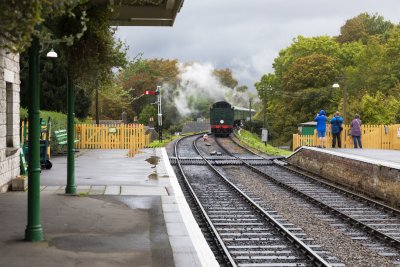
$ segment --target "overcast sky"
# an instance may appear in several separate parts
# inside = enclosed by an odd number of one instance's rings
[[[354,17],[363,12],[376,13],[397,24],[400,20],[400,0],[185,0],[184,4],[176,19],[173,27],[119,27],[116,35],[129,45],[128,55],[132,58],[140,52],[144,53],[144,58],[153,58],[176,59],[182,62],[191,62],[210,63],[216,68],[231,68],[240,85],[247,85],[251,89],[264,73],[273,72],[272,65],[274,59],[280,50],[290,45],[293,38],[299,35],[307,36],[338,35],[341,27],[347,19]]]

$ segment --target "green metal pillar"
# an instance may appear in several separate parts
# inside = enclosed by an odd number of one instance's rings
[[[40,159],[40,93],[39,66],[39,39],[35,36],[31,42],[31,46],[29,49],[29,99],[28,114],[29,128],[28,145],[29,149],[28,170],[28,221],[25,232],[25,240],[34,242],[43,240],[43,231],[40,218],[40,174],[41,170]]]
[[[68,76],[67,87],[67,102],[68,106],[67,125],[68,123],[67,132],[67,142],[68,140],[67,147],[67,183],[65,191],[66,195],[67,194],[75,195],[76,193],[75,174],[74,149],[74,139],[75,141],[74,134],[74,122],[75,112],[74,114],[75,106],[75,97],[74,86],[72,80]]]

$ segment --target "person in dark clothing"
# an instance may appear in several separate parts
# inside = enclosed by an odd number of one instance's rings
[[[316,126],[318,137],[319,142],[318,147],[320,147],[325,148],[326,132],[326,124],[327,120],[326,113],[324,110],[321,110],[316,116],[314,120],[315,121],[317,122],[317,126]]]
[[[361,137],[362,132],[361,129],[361,123],[360,116],[357,114],[356,114],[350,125],[350,129],[354,144],[354,148],[357,148],[357,142],[359,148],[362,148]]]
[[[337,141],[338,147],[341,148],[341,135],[343,119],[338,111],[336,111],[335,114],[335,116],[330,120],[332,136],[332,148],[335,148],[336,144],[336,140]]]

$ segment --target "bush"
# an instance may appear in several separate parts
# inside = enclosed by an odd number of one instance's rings
[[[272,155],[276,155],[287,156],[291,154],[292,154],[292,152],[280,149],[272,146],[268,144],[265,146],[264,142],[262,142],[259,136],[261,136],[249,132],[245,130],[240,130],[240,131],[236,136],[239,140],[247,145],[267,154]]]
[[[250,121],[245,121],[244,124],[244,129],[245,129],[253,133],[260,134],[262,134],[261,133],[263,126],[263,122],[258,120],[252,120],[251,124],[250,125]]]
[[[54,137],[54,131],[56,131],[62,129],[67,129],[67,115],[62,113],[51,111],[40,111],[40,117],[48,122],[47,121],[50,116],[51,125],[50,144],[50,145],[52,153],[57,153],[61,152],[59,147]],[[20,120],[28,119],[28,114],[27,109],[21,108],[20,111]],[[75,123],[84,123],[86,122],[75,118]]]

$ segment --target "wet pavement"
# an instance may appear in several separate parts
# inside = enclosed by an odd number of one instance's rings
[[[346,155],[362,161],[367,161],[371,163],[385,165],[389,165],[394,168],[400,169],[400,151],[398,150],[371,149],[326,149],[332,152],[342,153]]]
[[[156,167],[159,161],[159,157],[155,156],[153,149],[141,149],[138,153],[133,156],[129,156],[128,150],[119,150],[80,150],[75,159],[75,180],[77,185],[157,185],[164,184],[158,178],[156,171]],[[42,170],[41,177],[41,185],[59,185],[61,186],[66,184],[67,170],[67,161],[66,156],[58,156],[50,158],[53,165],[52,169],[48,170]]]
[[[153,196],[142,197],[132,196],[71,197],[45,193],[41,193],[42,215],[42,223],[45,241],[34,243],[23,241],[26,222],[26,193],[20,193],[10,192],[0,195],[1,210],[0,247],[0,266],[161,266],[175,266],[174,261],[161,206],[161,198]]]
[[[52,158],[53,166],[52,170],[41,170],[41,221],[45,238],[43,242],[32,243],[23,241],[27,220],[27,192],[11,192],[0,194],[0,266],[175,266],[218,266],[214,256],[207,244],[193,216],[182,192],[164,149],[144,149],[132,157],[128,155],[128,150],[81,150],[75,157],[75,173],[77,189],[77,196],[64,196],[65,189],[67,161],[66,156]]]

